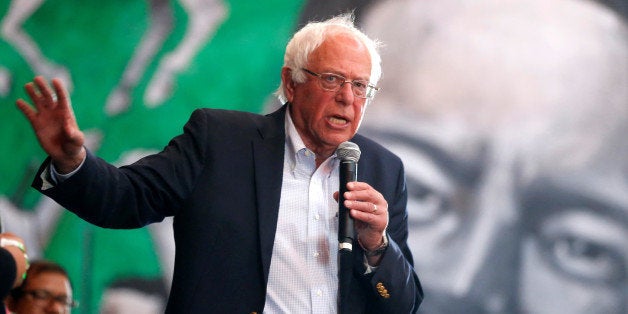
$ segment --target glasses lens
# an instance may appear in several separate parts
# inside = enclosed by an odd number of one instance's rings
[[[34,299],[39,300],[46,300],[50,298],[52,296],[47,291],[41,290],[34,290],[32,291],[27,291],[26,293],[31,295]]]
[[[50,292],[45,290],[34,290],[32,291],[26,291],[26,293],[30,294],[35,300],[48,302],[51,300],[53,300],[58,303],[67,306],[73,307],[74,305],[74,301],[63,295],[55,296]]]
[[[365,98],[367,93],[368,82],[364,81],[353,81],[352,84],[352,88],[353,92],[356,97]]]
[[[360,80],[351,81],[347,81],[345,77],[338,75],[330,73],[325,73],[317,74],[308,70],[303,69],[308,73],[318,77],[321,88],[328,91],[338,91],[344,83],[350,83],[353,93],[356,97],[363,98],[369,98],[373,97],[376,89],[369,85],[368,81]]]
[[[320,82],[322,88],[330,91],[334,91],[338,89],[344,81],[344,78],[341,77],[337,75],[325,73],[324,73],[319,76],[320,78],[319,82]]]

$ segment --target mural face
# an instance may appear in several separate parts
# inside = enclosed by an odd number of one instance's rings
[[[382,90],[368,110],[363,130],[400,155],[406,167],[409,196],[410,245],[414,255],[416,269],[426,289],[426,298],[421,311],[430,313],[625,313],[627,305],[628,233],[628,144],[623,138],[628,128],[628,51],[626,22],[605,7],[588,1],[456,1],[386,1],[376,4],[363,22],[367,32],[384,41]]]

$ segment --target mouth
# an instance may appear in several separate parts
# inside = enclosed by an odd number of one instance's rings
[[[337,116],[332,116],[334,117],[330,117],[328,120],[332,125],[337,126],[344,126],[348,124],[349,122],[349,120],[343,117]]]

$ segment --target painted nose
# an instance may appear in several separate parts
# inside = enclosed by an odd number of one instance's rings
[[[492,169],[487,169],[479,183],[474,190],[468,204],[467,215],[463,215],[461,225],[462,229],[455,243],[455,253],[450,258],[455,259],[450,275],[448,289],[455,299],[477,302],[483,313],[502,313],[511,311],[517,284],[518,262],[521,237],[520,217],[517,213],[517,207],[514,187],[511,176],[505,175],[510,169],[509,164],[499,165],[500,161],[494,161]]]

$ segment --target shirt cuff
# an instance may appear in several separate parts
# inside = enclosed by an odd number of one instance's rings
[[[42,180],[42,190],[46,190],[51,188],[58,184],[63,182],[69,178],[81,169],[84,164],[86,157],[77,168],[71,172],[66,174],[60,174],[55,168],[51,161],[42,172],[40,176]]]
[[[374,272],[378,269],[378,266],[372,266],[368,264],[367,256],[363,255],[363,262],[365,266],[366,270],[365,269],[364,275],[367,275]]]

